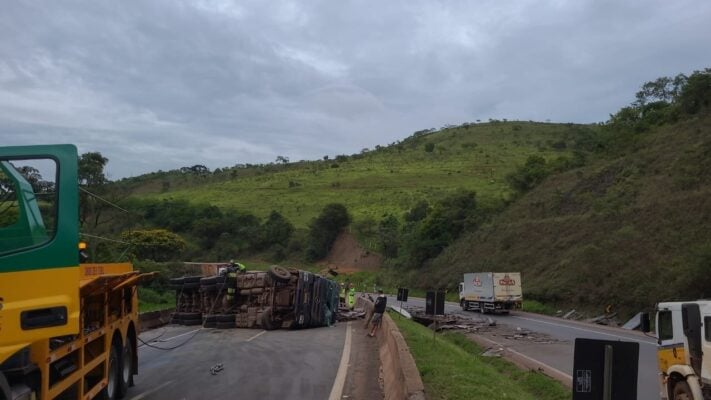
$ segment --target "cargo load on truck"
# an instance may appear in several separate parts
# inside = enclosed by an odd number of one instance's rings
[[[339,303],[339,285],[335,282],[311,272],[274,265],[266,271],[249,271],[243,272],[233,269],[228,266],[219,268],[216,275],[201,275],[171,279],[172,288],[176,291],[176,310],[170,322],[185,325],[202,325],[208,328],[261,328],[267,330],[283,328],[301,328],[327,326],[336,322]]]
[[[511,310],[520,309],[522,305],[522,297],[521,274],[518,272],[480,272],[478,273],[465,273],[464,278],[459,287],[459,292],[460,304],[463,310],[469,310],[480,311],[484,313],[507,313]]]

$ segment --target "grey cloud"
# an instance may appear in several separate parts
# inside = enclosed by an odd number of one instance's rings
[[[711,52],[711,3],[691,0],[670,1],[502,1],[452,2],[410,1],[375,2],[291,1],[105,1],[6,3],[0,16],[0,133],[3,144],[74,142],[84,151],[100,151],[110,159],[109,174],[114,178],[201,163],[213,168],[244,162],[270,162],[279,154],[297,160],[351,152],[400,139],[416,130],[491,117],[583,122],[599,122],[630,100],[642,81],[708,66]]]

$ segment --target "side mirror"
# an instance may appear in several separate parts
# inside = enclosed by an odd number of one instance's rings
[[[651,326],[650,315],[648,312],[642,312],[640,316],[640,325],[639,327],[642,332],[648,332],[651,330]]]

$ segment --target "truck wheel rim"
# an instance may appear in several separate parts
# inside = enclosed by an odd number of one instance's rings
[[[116,379],[117,371],[116,360],[115,356],[110,358],[109,373],[107,387],[107,393],[109,398],[113,398],[115,392],[116,386]]]
[[[132,361],[132,350],[128,347],[124,355],[123,368],[122,373],[124,382],[128,382],[130,378],[131,367]]]

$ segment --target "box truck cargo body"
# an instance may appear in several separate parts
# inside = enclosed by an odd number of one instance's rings
[[[511,310],[521,308],[522,298],[521,273],[517,272],[483,272],[481,273],[468,273],[464,274],[463,282],[460,283],[459,292],[460,304],[463,310],[472,310],[485,312],[498,312],[507,313]]]

